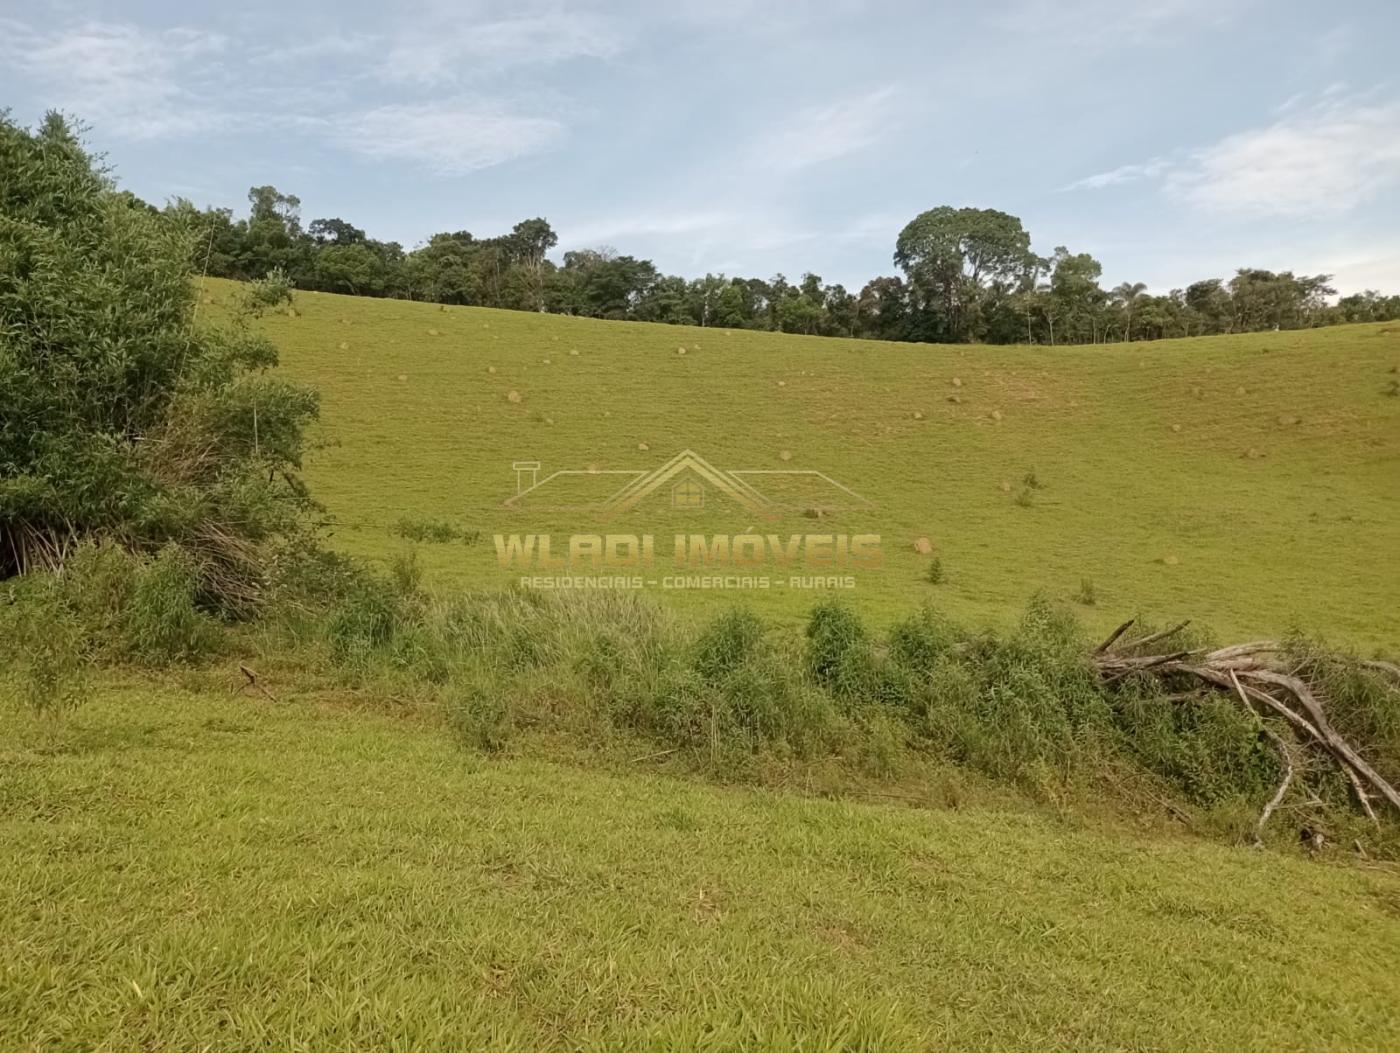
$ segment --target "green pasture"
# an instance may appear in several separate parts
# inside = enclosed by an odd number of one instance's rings
[[[1133,613],[1198,619],[1226,637],[1274,634],[1296,627],[1366,649],[1400,645],[1400,570],[1400,398],[1389,396],[1400,361],[1400,327],[1392,323],[1097,347],[1006,347],[917,345],[624,323],[303,292],[294,309],[260,321],[281,349],[283,369],[323,393],[322,445],[307,462],[307,479],[334,520],[334,544],[359,555],[386,559],[414,546],[432,581],[474,585],[501,584],[520,575],[499,569],[491,537],[502,533],[606,533],[652,533],[668,561],[673,533],[881,534],[884,565],[858,572],[849,599],[878,622],[930,599],[963,620],[1003,623],[1035,592],[1071,599],[1092,583],[1088,622],[1105,626]],[[687,448],[723,471],[818,471],[871,502],[868,508],[833,508],[820,491],[791,497],[784,515],[763,521],[709,487],[701,512],[677,510],[665,489],[627,513],[603,516],[586,507],[621,472],[648,472]],[[810,590],[774,587],[762,591],[672,593],[678,604],[725,604],[739,596],[764,613],[795,617],[816,601]],[[541,478],[561,469],[598,475],[565,477],[589,496],[503,507],[518,488],[513,462],[539,461]],[[404,520],[442,520],[482,538],[476,544],[409,542],[394,530]],[[204,317],[218,317],[238,287],[210,279]],[[945,573],[941,585],[924,581],[929,558],[913,548],[928,536]]]

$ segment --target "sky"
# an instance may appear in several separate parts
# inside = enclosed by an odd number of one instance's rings
[[[545,216],[566,249],[605,246],[654,260],[666,273],[798,277],[807,270],[856,289],[878,274],[896,273],[891,258],[898,230],[921,211],[943,204],[1000,209],[1020,216],[1042,255],[1062,244],[1102,261],[1105,285],[1140,279],[1157,293],[1246,266],[1332,274],[1339,291],[1400,290],[1400,1],[1384,0],[1046,0],[883,2],[875,0],[604,0],[592,3],[480,2],[108,2],[0,3],[0,106],[25,125],[54,107],[82,119],[122,186],[157,204],[177,196],[247,214],[247,188],[265,183],[301,197],[303,221],[335,216],[411,248],[439,230],[500,234],[525,217]]]

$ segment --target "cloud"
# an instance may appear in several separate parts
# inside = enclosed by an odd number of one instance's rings
[[[1223,26],[1256,0],[1135,0],[1127,4],[1116,0],[1022,0],[1009,9],[993,17],[992,24],[996,27],[1043,40],[1072,41],[1077,47],[1099,49],[1127,44],[1154,43],[1172,37],[1176,31],[1202,26]]]
[[[359,33],[353,34],[323,33],[309,40],[293,43],[281,43],[254,50],[252,58],[254,62],[264,64],[288,65],[314,62],[324,59],[355,57],[371,52],[381,45],[380,39],[370,34]]]
[[[1379,103],[1360,98],[1327,101],[1300,112],[1291,112],[1269,126],[1232,135],[1198,152],[1166,174],[1167,191],[1194,206],[1210,212],[1256,215],[1299,216],[1341,214],[1365,204],[1400,183],[1400,102]]]
[[[135,139],[151,139],[188,134],[224,124],[229,116],[187,85],[228,43],[221,35],[188,29],[148,32],[126,24],[87,22],[52,32],[37,32],[16,21],[0,21],[0,60],[31,78],[46,92],[48,103],[98,125],[106,132]]]
[[[407,161],[444,176],[458,175],[492,166],[550,148],[563,136],[563,126],[551,118],[514,113],[495,102],[483,100],[459,100],[450,102],[382,106],[353,117],[338,119],[332,127],[332,138],[343,148],[373,159]]]
[[[1137,181],[1155,179],[1167,169],[1168,162],[1160,158],[1155,158],[1146,162],[1126,164],[1110,170],[1085,177],[1070,184],[1063,189],[1067,191],[1079,189],[1095,189]]]
[[[558,12],[545,15],[527,15],[474,23],[463,21],[459,15],[414,29],[392,43],[378,73],[383,79],[396,83],[427,85],[454,83],[527,65],[549,65],[575,58],[609,58],[622,48],[622,34],[609,20],[581,13]]]
[[[1369,289],[1383,290],[1391,293],[1400,288],[1400,254],[1391,243],[1381,244],[1357,245],[1348,251],[1325,255],[1315,264],[1318,270],[1333,275],[1332,283],[1342,295]]]
[[[1331,216],[1353,211],[1400,184],[1400,102],[1377,101],[1367,96],[1340,97],[1330,89],[1313,105],[1300,108],[1298,97],[1291,98],[1272,124],[1230,135],[1207,147],[1122,166],[1074,181],[1065,190],[1092,190],[1134,182],[1158,181],[1169,195],[1204,212],[1240,216]]]
[[[625,252],[654,258],[665,267],[679,267],[689,272],[733,273],[741,268],[734,253],[764,253],[790,248],[818,237],[814,231],[795,224],[775,209],[696,208],[665,200],[614,215],[580,217],[578,221],[567,220],[561,224],[561,250],[623,244]]]
[[[569,247],[584,247],[642,236],[657,236],[672,237],[684,235],[709,234],[722,231],[738,229],[742,224],[741,216],[733,212],[717,210],[701,210],[667,209],[662,211],[636,212],[610,217],[594,218],[571,226],[565,234]]]
[[[755,150],[754,162],[762,168],[793,172],[869,149],[892,131],[898,116],[894,87],[886,86],[823,106],[807,108],[784,120],[778,132],[764,135],[764,140]]]

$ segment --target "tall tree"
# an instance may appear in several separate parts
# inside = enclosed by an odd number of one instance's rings
[[[1017,217],[995,210],[942,206],[922,213],[903,228],[897,239],[893,262],[904,270],[924,309],[939,316],[932,328],[942,330],[950,340],[964,341],[977,336],[981,303],[991,282],[1015,283],[1024,273],[1030,257],[1030,238]]]
[[[1146,290],[1145,282],[1125,282],[1114,288],[1112,294],[1114,302],[1124,314],[1123,339],[1130,342],[1132,336],[1133,314],[1138,300]]]

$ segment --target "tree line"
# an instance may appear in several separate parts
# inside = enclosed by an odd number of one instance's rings
[[[377,240],[345,219],[324,217],[302,226],[300,199],[269,186],[250,188],[248,216],[177,200],[163,210],[198,232],[195,267],[209,275],[253,281],[281,271],[300,289],[626,320],[907,341],[1059,344],[1116,342],[1400,319],[1400,296],[1368,291],[1337,299],[1329,276],[1241,268],[1230,278],[1207,278],[1156,296],[1140,282],[1101,287],[1102,264],[1092,256],[1058,246],[1048,258],[1032,252],[1030,236],[1017,217],[992,209],[939,207],[920,214],[898,233],[893,260],[901,274],[873,278],[856,292],[807,272],[795,283],[781,274],[765,279],[710,274],[692,279],[661,273],[652,262],[605,247],[567,251],[559,263],[549,257],[559,238],[545,218],[524,219],[507,233],[481,238],[465,230],[439,233],[409,251],[397,242]]]

